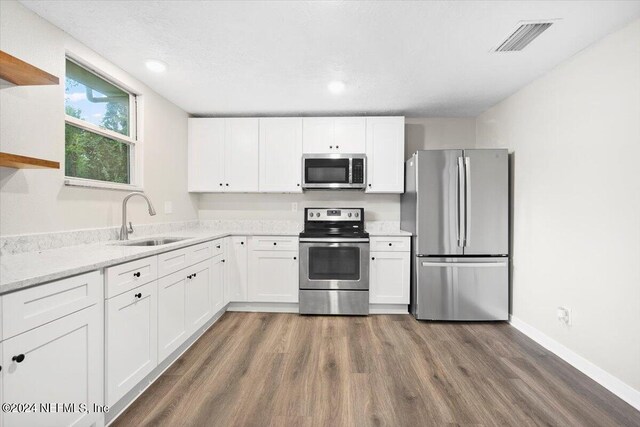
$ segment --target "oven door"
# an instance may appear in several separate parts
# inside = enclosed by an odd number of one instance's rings
[[[311,241],[300,239],[300,289],[325,290],[333,289],[338,290],[369,290],[369,239],[315,239]]]

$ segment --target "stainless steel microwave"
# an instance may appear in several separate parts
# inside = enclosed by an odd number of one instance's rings
[[[303,155],[302,161],[303,185],[303,189],[364,189],[366,185],[366,154],[335,154],[309,154]]]

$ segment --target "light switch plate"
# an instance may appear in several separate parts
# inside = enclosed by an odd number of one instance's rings
[[[164,204],[164,213],[167,214],[171,214],[173,213],[173,209],[172,202],[170,201],[165,201]]]

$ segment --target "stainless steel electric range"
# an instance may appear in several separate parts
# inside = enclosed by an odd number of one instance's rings
[[[300,314],[345,315],[367,315],[369,311],[369,235],[364,229],[364,208],[305,208],[305,222],[304,229],[300,236],[300,267],[299,310]]]

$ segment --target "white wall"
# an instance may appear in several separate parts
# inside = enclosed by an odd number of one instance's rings
[[[68,187],[64,186],[64,90],[65,50],[69,49],[98,65],[123,83],[140,90],[144,107],[144,190],[155,204],[158,215],[149,218],[143,199],[132,199],[130,203],[130,218],[134,223],[164,222],[197,219],[197,197],[186,193],[186,160],[187,114],[90,50],[15,1],[1,1],[0,6],[0,49],[59,77],[61,84],[56,86],[12,87],[0,89],[0,151],[43,158],[61,162],[61,170],[39,170],[0,168],[0,234],[5,235],[112,226],[120,223],[120,202],[127,192]],[[173,215],[164,215],[164,201],[173,201]]]
[[[304,207],[332,206],[339,207],[365,207],[366,220],[389,221],[399,221],[399,195],[369,195],[362,192],[347,191],[343,192],[310,191],[303,194],[206,194],[200,195],[199,208],[200,219],[274,219],[301,220]],[[467,148],[475,146],[475,118],[407,118],[405,123],[405,154],[407,158],[418,149]],[[292,212],[291,203],[298,203],[298,212]]]
[[[409,158],[415,151],[425,149],[474,148],[476,143],[476,118],[405,118],[405,158]]]
[[[514,241],[513,316],[535,328],[640,392],[640,175],[638,167],[640,156],[640,19],[595,44],[476,118],[478,147],[506,147],[514,154]],[[573,310],[573,326],[562,326],[555,317],[557,306],[567,306]]]

